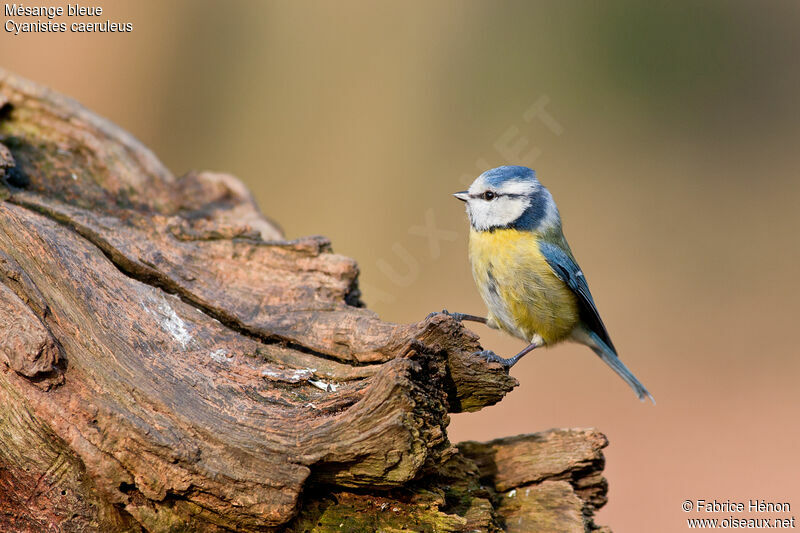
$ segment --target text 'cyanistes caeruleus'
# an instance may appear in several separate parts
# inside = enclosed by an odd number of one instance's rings
[[[470,223],[469,252],[473,275],[481,295],[488,308],[487,318],[457,313],[447,313],[459,320],[474,320],[504,331],[529,343],[527,347],[513,357],[505,359],[488,350],[480,353],[486,358],[510,367],[523,356],[537,347],[555,344],[564,340],[572,340],[588,346],[626,382],[631,386],[640,399],[654,398],[620,360],[596,307],[584,275],[577,263],[563,234],[560,216],[551,194],[537,179],[531,169],[519,166],[503,166],[485,172],[474,181],[468,191],[456,193],[455,197],[465,202]]]

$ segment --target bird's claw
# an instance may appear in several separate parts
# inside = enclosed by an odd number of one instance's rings
[[[440,312],[433,312],[429,314],[426,318],[431,318],[438,314],[444,314],[444,315],[452,318],[458,322],[462,322],[464,315],[461,313],[451,313],[445,309]]]
[[[485,359],[489,362],[493,362],[498,363],[502,365],[508,369],[512,364],[510,360],[501,357],[496,354],[490,350],[484,350],[473,353],[477,356],[481,357]]]

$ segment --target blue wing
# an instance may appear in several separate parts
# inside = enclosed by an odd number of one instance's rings
[[[616,352],[605,326],[599,314],[589,289],[588,284],[580,268],[571,255],[557,245],[539,240],[539,248],[545,259],[557,277],[563,281],[578,297],[580,316],[585,325],[593,332],[611,349]]]

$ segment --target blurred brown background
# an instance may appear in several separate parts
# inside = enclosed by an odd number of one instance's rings
[[[512,370],[522,385],[500,404],[479,413],[453,416],[450,439],[485,439],[555,427],[594,426],[608,434],[607,465],[611,501],[597,519],[620,532],[687,530],[683,499],[789,501],[800,516],[799,352],[797,343],[800,200],[800,7],[795,3],[680,2],[646,6],[638,2],[402,2],[230,2],[149,0],[106,2],[102,19],[134,23],[133,34],[33,34],[0,36],[0,65],[71,96],[135,134],[178,174],[194,168],[230,171],[251,186],[264,212],[281,223],[289,237],[322,232],[333,240],[335,250],[360,261],[365,301],[386,320],[409,322],[441,309],[483,313],[466,258],[467,224],[462,205],[450,196],[486,168],[513,162],[532,166],[557,199],[569,238],[623,359],[657,398],[657,407],[637,402],[632,392],[586,348],[567,344],[529,356]],[[502,354],[515,353],[523,344],[475,325],[486,346]],[[425,226],[437,229],[430,241]]]

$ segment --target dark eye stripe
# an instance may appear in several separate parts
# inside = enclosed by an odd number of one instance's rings
[[[488,200],[489,201],[496,199],[500,197],[517,198],[522,198],[530,195],[511,193],[501,193],[493,191],[485,191],[484,193],[478,194],[472,194],[468,195],[472,198]],[[491,198],[486,196],[491,195]]]

